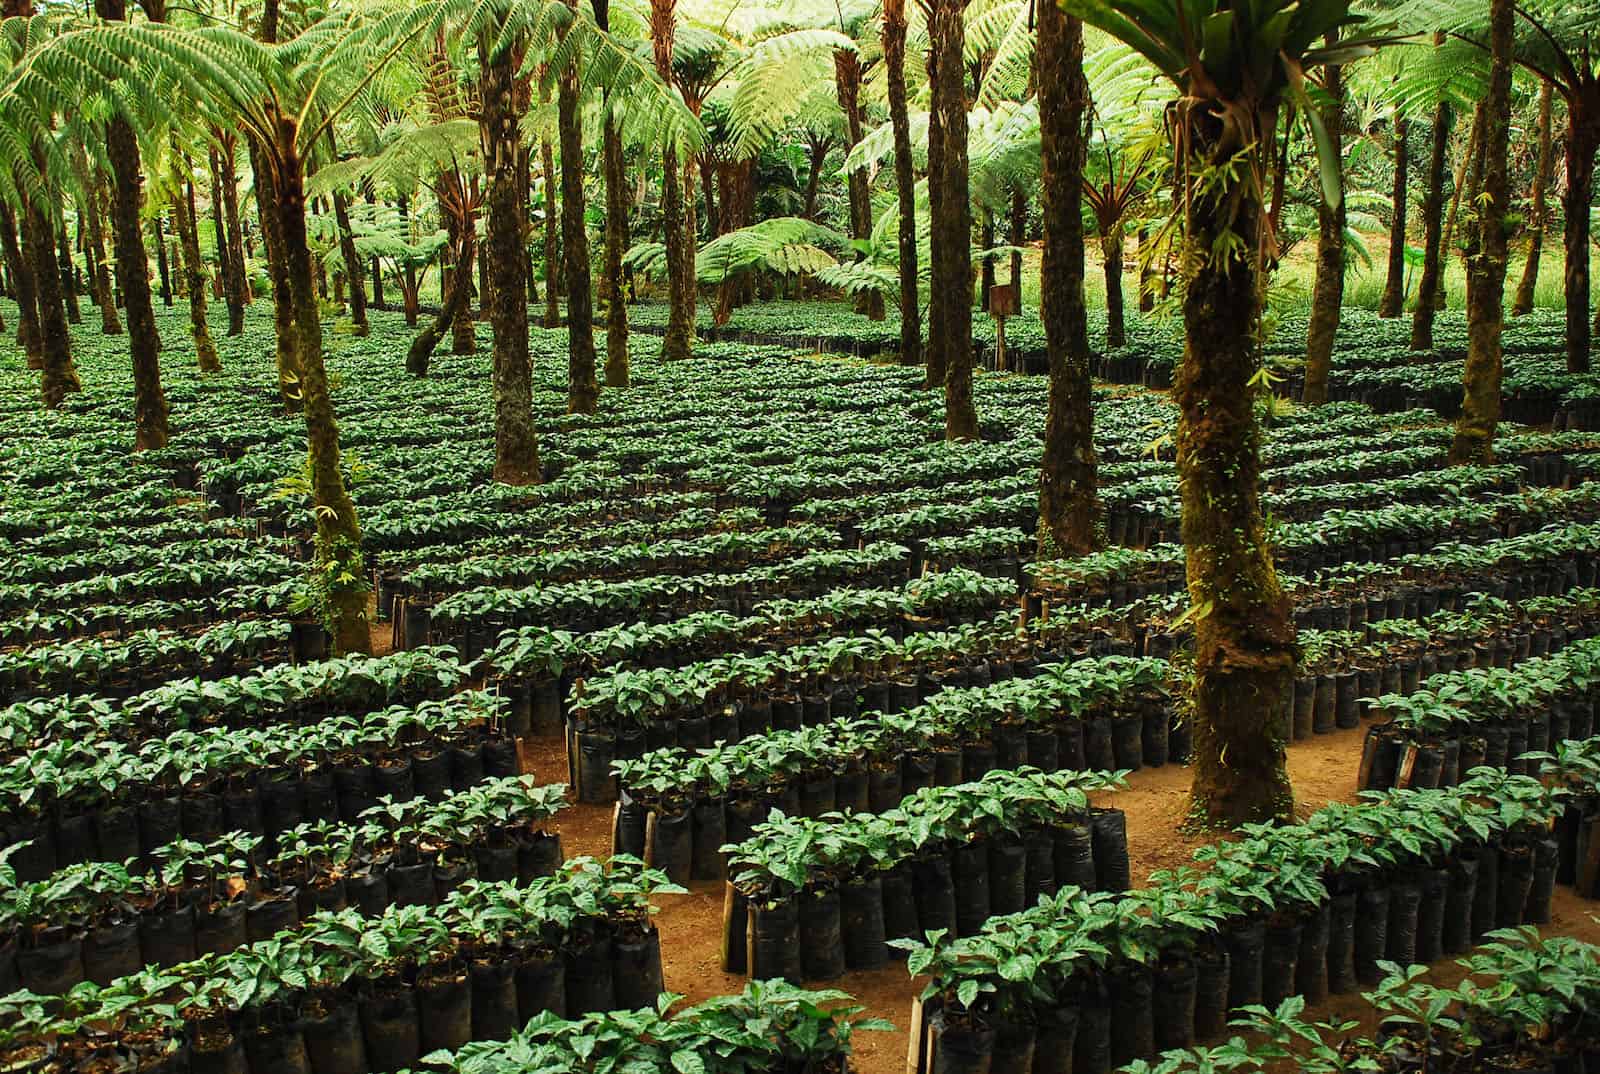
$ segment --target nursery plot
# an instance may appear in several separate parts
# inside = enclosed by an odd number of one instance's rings
[[[653,340],[636,340],[632,389],[604,392],[596,415],[565,415],[565,333],[533,330],[536,410],[546,481],[526,488],[496,485],[486,355],[439,356],[423,380],[398,374],[399,320],[375,313],[370,337],[329,336],[336,405],[369,569],[372,654],[335,654],[315,612],[302,425],[276,410],[267,326],[222,341],[223,374],[168,371],[174,435],[168,447],[129,457],[128,395],[114,347],[83,334],[77,360],[85,390],[41,423],[19,357],[0,356],[0,529],[19,552],[0,566],[0,985],[58,995],[82,979],[110,986],[95,1002],[126,1003],[157,1052],[188,1022],[260,1074],[299,1040],[318,1074],[374,1074],[495,1037],[539,1011],[646,1006],[658,983],[701,1002],[780,971],[795,985],[839,984],[901,1030],[857,1039],[859,1069],[879,1074],[903,1063],[914,985],[896,943],[950,930],[910,960],[941,975],[969,950],[1070,921],[1176,914],[1187,931],[1152,962],[1104,967],[1108,1006],[1078,1012],[1090,1049],[1105,1015],[1111,1056],[1147,1054],[1139,996],[1168,996],[1173,959],[1197,969],[1192,1020],[1152,1022],[1150,1043],[1217,1031],[1229,1007],[1256,997],[1320,993],[1319,956],[1336,992],[1377,972],[1372,937],[1321,956],[1313,927],[1305,981],[1283,966],[1284,936],[1249,931],[1281,889],[1304,901],[1330,879],[1271,839],[1281,888],[1223,889],[1261,864],[1227,848],[1200,855],[1208,880],[1145,881],[1150,865],[1181,863],[1194,843],[1171,832],[1193,731],[1184,712],[1188,612],[1170,437],[1176,414],[1162,393],[1101,386],[1094,400],[1107,549],[1085,559],[1035,561],[1045,382],[1021,375],[977,378],[982,442],[950,446],[919,369],[791,354],[857,327],[800,305],[739,311],[749,323],[684,364],[655,361]],[[1446,467],[1449,434],[1434,411],[1342,403],[1274,414],[1263,445],[1265,503],[1304,649],[1293,697],[1270,718],[1291,752],[1318,757],[1307,807],[1354,802],[1358,786],[1399,788],[1380,804],[1330,806],[1307,822],[1304,853],[1351,854],[1349,832],[1423,831],[1437,848],[1457,847],[1424,790],[1458,803],[1493,793],[1527,811],[1470,830],[1534,885],[1512,917],[1573,919],[1591,832],[1584,806],[1535,796],[1524,751],[1552,751],[1565,786],[1586,776],[1591,643],[1600,621],[1600,487],[1588,482],[1600,441],[1584,431],[1502,428],[1493,466]],[[1379,886],[1390,905],[1428,904],[1444,859],[1428,858],[1429,873]],[[1171,335],[1144,324],[1102,370],[1128,372],[1133,347],[1171,357]],[[223,989],[247,976],[258,984],[237,1039]],[[1210,937],[1244,959],[1242,992],[1217,977]],[[346,956],[362,929],[384,936],[389,958]],[[194,1010],[171,1016],[158,998],[173,987],[198,989]],[[1404,846],[1379,862],[1386,878],[1422,852]],[[1065,962],[1049,964],[1053,990],[1080,984]],[[47,1029],[59,1015],[36,1006],[17,1017]],[[324,957],[349,967],[293,976]],[[1555,857],[1536,827],[1554,820]]]

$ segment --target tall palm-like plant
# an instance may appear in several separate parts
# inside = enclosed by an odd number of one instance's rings
[[[1172,390],[1180,411],[1177,447],[1182,499],[1182,529],[1195,634],[1193,819],[1219,827],[1290,817],[1294,801],[1285,765],[1285,733],[1280,718],[1290,695],[1297,652],[1294,624],[1267,543],[1260,498],[1260,432],[1255,409],[1259,377],[1259,279],[1268,245],[1264,199],[1269,154],[1285,99],[1297,99],[1318,137],[1325,197],[1338,201],[1337,169],[1319,117],[1303,88],[1309,68],[1362,56],[1372,44],[1357,39],[1333,48],[1318,47],[1325,36],[1357,25],[1346,0],[1307,4],[1286,0],[1064,0],[1064,8],[1136,48],[1175,86],[1179,95],[1168,112],[1178,157],[1178,198],[1186,238],[1185,350]]]

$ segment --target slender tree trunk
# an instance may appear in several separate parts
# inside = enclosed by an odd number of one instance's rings
[[[369,332],[369,328],[363,268],[356,246],[349,214],[349,197],[341,190],[335,190],[332,195],[340,248],[350,293],[350,305],[352,325],[357,336],[366,336]],[[337,159],[331,127],[329,133],[330,151]]]
[[[1442,223],[1448,142],[1453,111],[1447,102],[1441,100],[1436,106],[1433,118],[1427,187],[1421,207],[1425,225],[1424,260],[1413,318],[1410,345],[1412,351],[1428,351],[1434,347],[1433,329],[1437,304],[1435,298],[1442,288]]]
[[[81,161],[80,183],[85,189],[84,222],[87,228],[86,239],[91,264],[92,282],[96,302],[100,309],[102,335],[117,335],[122,333],[122,326],[116,310],[116,301],[105,246],[101,199],[103,186],[97,176],[91,176],[86,161]]]
[[[277,371],[280,396],[286,412],[295,413],[301,406],[299,339],[294,327],[293,301],[279,231],[278,195],[275,186],[275,179],[267,165],[266,152],[252,141],[250,153],[263,247],[272,284]]]
[[[408,327],[415,327],[418,319],[420,286],[415,265],[408,258],[401,277],[401,284],[404,297],[405,319]],[[397,196],[397,207],[400,217],[406,228],[406,242],[413,241],[408,199],[404,194]]]
[[[694,248],[686,229],[678,157],[674,146],[668,145],[663,152],[662,223],[668,290],[668,318],[663,340],[662,357],[669,361],[687,359],[691,354],[694,334],[692,298],[686,302],[682,291],[693,272]],[[667,85],[673,85],[672,65],[675,34],[675,0],[650,0],[650,33],[657,76]]]
[[[282,118],[276,154],[277,165],[274,186],[278,238],[292,305],[291,330],[296,333],[300,375],[299,383],[308,437],[308,458],[315,515],[318,574],[331,580],[326,593],[325,617],[335,651],[343,655],[371,651],[367,609],[367,587],[362,563],[361,532],[354,504],[349,497],[342,474],[340,440],[323,359],[320,311],[312,257],[307,237],[303,167],[295,147],[295,128],[292,120]]]
[[[701,188],[705,209],[707,239],[721,233],[717,226],[719,218],[717,213],[714,192],[714,174],[709,155],[702,157],[697,156],[695,160],[701,179]]]
[[[442,286],[453,287],[458,293],[453,305],[454,317],[451,323],[452,353],[459,355],[473,354],[476,348],[476,335],[472,303],[474,292],[473,280],[477,255],[475,226],[470,218],[459,220],[455,224],[460,234],[460,240],[457,244],[458,253],[451,269],[451,278],[448,284],[441,279]],[[459,177],[463,197],[469,196],[465,179]]]
[[[156,250],[158,274],[160,283],[159,292],[164,307],[170,308],[173,304],[173,292],[171,275],[166,246],[163,215],[158,213],[152,219],[151,224],[153,244]]]
[[[37,292],[38,311],[43,360],[42,371],[42,393],[47,409],[59,407],[68,393],[80,390],[81,386],[72,357],[69,330],[50,223],[38,207],[26,206],[25,225],[22,232],[23,252],[30,262]]]
[[[408,350],[406,365],[408,374],[419,377],[427,375],[431,357],[439,342],[459,317],[462,306],[470,303],[470,295],[467,290],[453,285],[454,275],[447,273],[442,276],[446,281],[446,292],[442,299],[440,310],[414,339]],[[409,322],[415,323],[417,308],[415,284],[405,290]]]
[[[1308,329],[1302,401],[1308,405],[1319,405],[1327,401],[1331,359],[1341,315],[1345,277],[1344,236],[1347,214],[1343,196],[1344,178],[1340,168],[1338,202],[1330,206],[1325,195],[1319,197],[1318,210],[1319,229],[1317,249],[1317,269]],[[1326,87],[1331,99],[1322,108],[1322,119],[1338,159],[1342,159],[1342,118],[1343,96],[1341,70],[1338,65],[1328,65],[1325,70]]]
[[[59,273],[62,295],[69,324],[81,324],[81,312],[77,298],[77,291],[70,245],[64,223],[58,230]]]
[[[1385,287],[1380,303],[1378,314],[1380,318],[1398,318],[1403,312],[1406,295],[1406,264],[1407,208],[1409,173],[1409,122],[1397,106],[1393,111],[1394,151],[1394,174],[1391,202],[1391,221]]]
[[[812,134],[809,138],[809,169],[802,201],[802,217],[815,220],[816,210],[816,202],[820,179],[832,141],[829,137]],[[902,40],[901,44],[903,69],[903,51],[904,45]],[[903,0],[898,0],[901,4],[903,9]]]
[[[931,61],[934,66],[933,108],[939,117],[941,136],[937,164],[930,156],[930,171],[938,173],[942,202],[932,224],[933,285],[944,297],[941,321],[930,326],[943,337],[945,352],[946,439],[953,441],[977,439],[978,423],[972,395],[972,319],[971,212],[968,183],[968,147],[965,81],[963,74],[964,27],[963,22],[964,0],[933,0],[929,32]]]
[[[372,306],[383,310],[387,305],[385,296],[382,264],[378,256],[374,255],[369,259],[368,273],[372,281]]]
[[[553,143],[547,138],[541,142],[541,157],[544,174],[545,209],[545,296],[546,302],[543,324],[546,328],[558,327],[562,319],[559,301],[561,268],[559,200],[557,194],[558,176],[555,168]]]
[[[630,382],[629,337],[628,313],[622,286],[622,258],[630,240],[623,146],[618,121],[608,110],[603,125],[602,163],[604,174],[606,207],[605,258],[601,297],[607,308],[605,383],[608,388],[628,387]]]
[[[44,365],[42,337],[39,330],[37,289],[32,268],[22,247],[16,215],[8,203],[0,201],[0,239],[3,243],[5,258],[14,296],[19,308],[18,315],[17,341],[25,353],[29,368],[42,369]]]
[[[1124,346],[1126,341],[1125,304],[1123,289],[1123,279],[1124,237],[1120,220],[1103,225],[1100,240],[1106,296],[1107,345],[1110,349]]]
[[[1454,249],[1456,242],[1456,228],[1463,196],[1472,205],[1481,181],[1481,150],[1484,120],[1482,102],[1474,110],[1474,116],[1465,152],[1456,172],[1454,190],[1446,220],[1442,239],[1443,247],[1442,256],[1446,256]],[[1439,291],[1435,297],[1440,309],[1445,308],[1445,294],[1444,281],[1441,275]]]
[[[1010,243],[1014,248],[1010,257],[1010,268],[1009,281],[1015,292],[1016,300],[1016,311],[1020,314],[1023,310],[1022,294],[1023,250],[1026,240],[1026,230],[1028,206],[1028,196],[1026,190],[1019,184],[1013,191],[1008,233]]]
[[[562,233],[567,289],[567,318],[569,341],[569,413],[591,414],[596,412],[599,390],[596,374],[596,353],[594,343],[590,254],[585,222],[584,162],[579,93],[579,75],[575,63],[561,74],[558,90],[559,134],[561,146]]]
[[[1038,6],[1038,99],[1041,133],[1040,207],[1044,231],[1040,308],[1049,363],[1049,398],[1041,473],[1038,554],[1041,559],[1089,554],[1097,546],[1096,453],[1094,447],[1086,305],[1084,299],[1085,258],[1080,203],[1085,154],[1084,131],[1090,91],[1083,71],[1083,28],[1080,20],[1066,16],[1056,3]]]
[[[494,338],[493,359],[496,418],[496,481],[515,486],[539,482],[540,466],[533,414],[522,218],[516,170],[520,134],[515,102],[516,61],[509,50],[490,56],[488,43],[480,43],[482,115],[488,184],[487,203],[487,257],[492,270],[490,311]]]
[[[164,447],[168,439],[168,408],[162,385],[158,356],[160,344],[151,301],[147,258],[139,222],[141,197],[140,154],[134,131],[125,119],[115,116],[107,122],[106,147],[113,178],[112,212],[115,226],[117,272],[123,295],[127,320],[135,391],[136,450]],[[104,19],[125,19],[124,0],[96,0],[96,10]]]
[[[990,306],[990,295],[996,281],[996,274],[993,259],[987,256],[982,259],[979,271],[979,285],[978,308],[986,312]],[[993,249],[996,239],[996,233],[993,212],[986,206],[981,209],[979,223],[980,244],[985,252]]]
[[[1540,96],[1538,126],[1538,162],[1532,185],[1528,223],[1528,254],[1513,303],[1512,314],[1517,317],[1532,312],[1544,242],[1544,234],[1548,216],[1547,185],[1553,165],[1553,85],[1547,80],[1542,80]]]
[[[191,333],[196,350],[197,364],[202,373],[220,372],[222,367],[208,326],[205,272],[200,250],[195,216],[193,182],[184,174],[176,175],[178,186],[173,202],[175,218],[183,259],[183,266],[187,279]],[[182,159],[173,146],[174,161]]]
[[[1468,351],[1463,373],[1464,399],[1450,454],[1451,464],[1492,462],[1494,437],[1501,407],[1503,306],[1507,253],[1505,215],[1509,200],[1508,153],[1515,17],[1514,0],[1490,0],[1490,45],[1492,61],[1488,92],[1484,102],[1482,198],[1477,201],[1481,208],[1467,255],[1468,276],[1467,289]]]
[[[833,55],[835,70],[835,85],[837,97],[845,119],[846,144],[844,148],[847,155],[863,136],[862,114],[859,97],[862,83],[862,68],[859,58],[854,52],[836,50]],[[872,231],[872,211],[869,176],[865,167],[851,170],[847,175],[847,187],[851,238],[864,241],[870,239]],[[858,296],[857,309],[877,320],[884,319],[885,311],[882,294],[872,290]]]
[[[237,182],[233,160],[234,145],[231,139],[224,139],[222,151],[211,151],[213,212],[219,270],[222,279],[224,299],[228,314],[227,336],[242,335],[249,290],[239,217]]]
[[[1587,95],[1569,102],[1569,129],[1566,148],[1567,188],[1563,203],[1564,225],[1567,368],[1570,373],[1589,372],[1590,324],[1590,208],[1593,198],[1596,151],[1600,148],[1600,83],[1590,83]]]
[[[1184,301],[1186,348],[1174,380],[1173,397],[1179,408],[1178,464],[1188,588],[1194,615],[1194,684],[1195,750],[1191,817],[1205,825],[1226,827],[1291,818],[1294,801],[1285,766],[1285,733],[1279,717],[1290,696],[1296,656],[1295,632],[1290,605],[1280,586],[1266,540],[1260,498],[1260,433],[1255,414],[1255,377],[1260,366],[1256,340],[1259,317],[1258,255],[1263,206],[1242,178],[1233,184],[1193,184],[1186,192],[1187,289]],[[1188,112],[1187,142],[1208,168],[1222,168],[1235,154],[1215,113],[1198,106]],[[1228,227],[1243,252],[1234,257],[1216,253],[1221,230]],[[1270,133],[1275,123],[1263,115],[1259,126]]]
[[[895,173],[899,218],[897,245],[898,252],[901,362],[907,365],[921,364],[922,353],[915,196],[915,164],[912,155],[905,75],[905,54],[907,31],[905,0],[884,0],[883,42],[889,107],[895,151]],[[820,162],[813,156],[812,181],[808,182],[808,218],[813,212],[815,177]]]
[[[939,223],[945,219],[944,200],[944,181],[937,162],[943,160],[945,135],[943,114],[936,101],[930,101],[926,139],[928,164],[926,180],[929,227],[929,292],[926,318],[927,330],[925,389],[942,390],[948,374],[949,340],[947,334],[946,309],[951,297],[944,290],[945,281],[942,275],[942,240],[938,237]],[[932,44],[924,60],[929,86],[936,86],[937,62]],[[934,0],[923,0],[924,22],[930,29],[935,18]],[[970,225],[966,241],[970,244]]]
[[[1152,241],[1152,233],[1148,225],[1141,224],[1137,232],[1138,242],[1138,305],[1141,313],[1153,313],[1155,302],[1156,278],[1153,263],[1153,252],[1147,249],[1147,245]]]

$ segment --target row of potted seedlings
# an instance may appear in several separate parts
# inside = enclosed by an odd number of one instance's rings
[[[1010,771],[1029,766],[1047,773],[1128,770],[1187,759],[1187,726],[1174,721],[1165,662],[1121,656],[1042,666],[1032,678],[1009,679],[988,686],[948,687],[901,714],[872,714],[795,731],[780,731],[702,750],[664,749],[614,764],[621,795],[614,815],[613,846],[616,852],[647,855],[682,881],[720,881],[726,878],[721,846],[742,841],[777,809],[787,815],[816,818],[831,811],[883,813],[922,789],[976,782],[995,769]]]
[[[1456,963],[1468,972],[1458,984],[1444,985],[1428,980],[1425,967],[1385,964],[1386,978],[1364,997],[1373,1009],[1366,1019],[1378,1028],[1370,1035],[1356,1035],[1361,1021],[1310,1022],[1303,1002],[1292,998],[1275,1009],[1251,1008],[1231,1023],[1248,1034],[1219,1045],[1171,1051],[1155,1062],[1141,1060],[1127,1067],[1128,1074],[1197,1074],[1223,1069],[1259,1074],[1290,1068],[1310,1074],[1339,1074],[1359,1070],[1588,1071],[1600,1064],[1600,948],[1570,936],[1541,937],[1534,927],[1491,932],[1484,943]]]
[[[244,674],[215,679],[183,678],[165,682],[127,698],[88,695],[37,698],[0,709],[0,757],[8,758],[56,741],[96,739],[132,742],[182,729],[241,729],[287,725],[313,725],[333,716],[366,712],[389,705],[448,697],[468,683],[469,673],[450,648],[431,648],[377,656],[355,655],[297,664],[277,664]]]
[[[1587,738],[1595,725],[1595,703],[1600,694],[1600,639],[1590,638],[1568,645],[1555,655],[1530,659],[1510,670],[1474,668],[1438,674],[1428,679],[1412,695],[1385,694],[1374,699],[1385,720],[1369,729],[1363,752],[1359,778],[1362,788],[1451,786],[1481,764],[1521,774],[1529,769],[1525,753],[1540,753],[1565,740]]]
[[[674,668],[730,651],[774,652],[802,643],[825,633],[855,630],[898,637],[932,623],[961,620],[994,611],[1015,595],[1012,587],[967,570],[956,569],[918,578],[893,589],[843,587],[813,598],[765,600],[746,617],[723,611],[698,612],[662,623],[643,621],[617,624],[583,634],[531,625],[502,633],[493,648],[482,656],[475,668],[509,701],[513,730],[551,735],[561,734],[572,689],[579,679],[590,679],[624,663],[636,668]]]
[[[467,882],[435,906],[391,906],[372,918],[352,909],[319,912],[295,929],[230,952],[119,978],[105,988],[84,984],[63,997],[47,999],[22,991],[0,999],[0,1050],[14,1068],[31,1065],[55,1071],[95,1071],[124,1066],[173,1074],[283,1074],[367,1074],[414,1069],[426,1055],[481,1039],[505,1039],[542,1011],[562,1016],[654,1005],[663,986],[658,933],[650,919],[652,894],[677,890],[635,861],[579,858],[531,884]]]
[[[23,884],[0,862],[0,995],[21,987],[38,994],[64,993],[85,979],[104,986],[145,966],[170,965],[267,939],[320,911],[355,907],[373,917],[389,905],[433,905],[467,879],[526,882],[554,872],[563,859],[559,836],[543,826],[564,804],[564,785],[537,787],[530,776],[490,780],[437,801],[381,802],[354,824],[323,821],[303,824],[285,834],[276,853],[262,853],[260,837],[233,831],[207,844],[182,839],[158,849],[153,870],[133,871],[128,863],[87,862],[69,866],[42,880]]]
[[[990,916],[1017,912],[1067,883],[1089,890],[1121,891],[1129,887],[1126,818],[1119,809],[1090,808],[1089,793],[1124,786],[1125,773],[1055,772],[1025,769],[991,772],[977,782],[918,790],[889,811],[792,818],[776,811],[743,841],[722,848],[730,855],[724,910],[723,969],[757,978],[781,977],[793,982],[832,979],[846,971],[881,968],[890,956],[889,941],[939,930],[952,935],[973,935]]]
[[[898,941],[909,951],[908,970],[930,979],[913,1011],[912,1070],[1009,1074],[1066,1070],[1081,1074],[1106,1074],[1115,1066],[1222,1036],[1231,1011],[1299,996],[1309,1003],[1382,981],[1385,963],[1429,963],[1462,950],[1497,928],[1549,920],[1558,853],[1549,823],[1560,811],[1561,795],[1530,778],[1486,770],[1448,791],[1394,791],[1354,806],[1333,804],[1297,826],[1247,828],[1241,840],[1204,847],[1195,858],[1206,869],[1154,874],[1150,886],[1120,897],[1065,888],[1020,914],[992,918],[978,935],[954,939],[936,932],[924,942]]]
[[[180,836],[204,843],[232,829],[265,836],[268,845],[309,817],[355,821],[380,798],[442,797],[450,790],[468,788],[482,779],[520,774],[516,744],[503,730],[500,700],[491,694],[466,691],[443,700],[395,707],[357,717],[336,717],[308,727],[274,726],[257,730],[180,731],[135,747],[107,741],[86,744],[58,742],[0,766],[0,848],[23,843],[10,860],[21,880],[43,879],[57,868],[81,861],[143,859]]]

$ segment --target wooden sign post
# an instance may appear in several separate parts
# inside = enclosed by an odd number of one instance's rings
[[[1005,319],[1017,312],[1018,304],[1017,286],[1013,284],[991,286],[989,293],[989,313],[996,323],[996,338],[995,365],[996,371],[1006,371],[1008,367],[1005,339]]]

